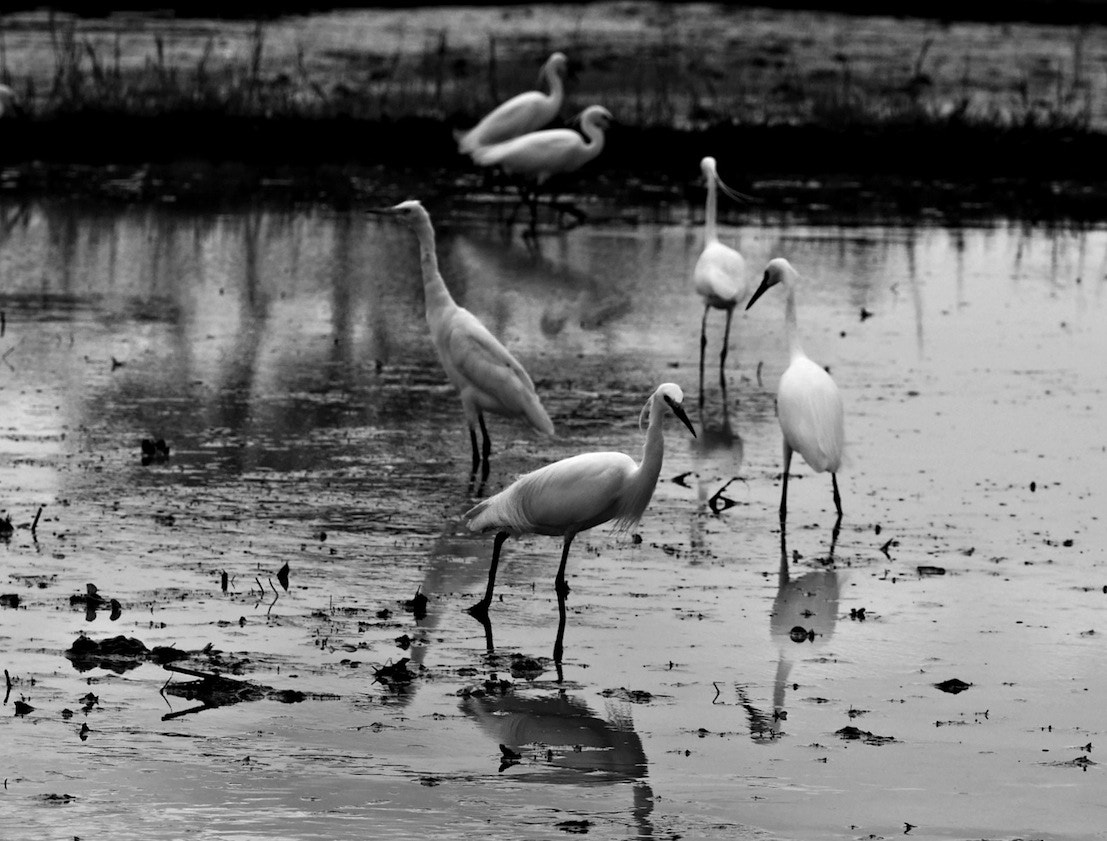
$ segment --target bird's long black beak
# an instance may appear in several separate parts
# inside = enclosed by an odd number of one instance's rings
[[[675,416],[679,418],[692,434],[694,438],[697,437],[695,430],[690,420],[681,405],[676,403],[670,402],[670,406]]]
[[[747,304],[745,309],[747,310],[752,307],[757,300],[770,288],[774,285],[769,279],[769,274],[767,270],[760,285],[751,297]]]

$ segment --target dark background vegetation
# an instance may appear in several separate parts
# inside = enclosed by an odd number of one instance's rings
[[[646,45],[597,42],[586,34],[569,46],[576,78],[587,78],[594,90],[580,95],[609,104],[621,116],[601,157],[563,185],[565,189],[623,206],[699,203],[698,160],[707,153],[721,157],[727,181],[758,198],[760,208],[873,216],[935,214],[959,218],[993,214],[1090,220],[1107,218],[1107,132],[1095,121],[1104,104],[1094,81],[1107,67],[1098,38],[1072,22],[1102,22],[1107,14],[1107,0],[1026,0],[1010,3],[895,3],[896,13],[967,19],[1018,18],[1067,26],[1065,53],[1006,81],[1010,91],[980,91],[994,74],[986,68],[970,83],[971,56],[935,57],[950,30],[939,22],[901,49],[892,67],[860,50],[823,56],[818,67],[792,47],[812,42],[812,16],[781,17],[780,34],[747,56],[729,44],[710,45],[682,35],[679,3],[654,27],[671,41]],[[485,176],[455,151],[452,129],[469,125],[495,102],[531,85],[542,57],[561,42],[492,38],[477,51],[450,43],[446,29],[412,54],[359,52],[324,70],[304,48],[274,63],[272,38],[255,13],[275,22],[284,14],[343,8],[344,4],[304,4],[198,3],[167,10],[160,4],[131,2],[109,27],[85,29],[71,18],[38,15],[36,38],[52,53],[48,78],[20,79],[12,47],[28,27],[13,17],[2,28],[0,76],[29,104],[21,118],[3,120],[2,189],[9,194],[77,193],[127,201],[159,198],[206,203],[263,199],[349,203],[415,193],[466,196],[489,188]],[[242,20],[242,50],[220,63],[212,34],[187,58],[174,57],[174,36],[158,34],[138,42],[144,55],[129,55],[119,32],[184,14]],[[876,3],[766,3],[758,7],[819,8],[864,15]],[[86,19],[105,4],[58,3]],[[738,76],[736,92],[722,90]]]

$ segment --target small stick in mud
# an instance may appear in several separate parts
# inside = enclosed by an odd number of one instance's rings
[[[9,673],[7,669],[5,669],[4,672],[6,683],[6,691],[4,700],[4,704],[7,704],[10,696],[13,684],[12,680]]]
[[[44,505],[40,505],[32,523],[31,528],[31,533],[33,537],[36,537],[37,524],[38,524],[41,514],[44,508]]]

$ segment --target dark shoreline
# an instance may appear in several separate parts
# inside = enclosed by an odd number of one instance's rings
[[[865,220],[932,218],[956,221],[1002,217],[1036,221],[1092,223],[1107,219],[1107,135],[1087,130],[946,123],[902,124],[834,128],[796,125],[722,125],[702,131],[618,126],[611,133],[602,156],[561,185],[566,193],[612,206],[607,213],[620,218],[664,218],[664,207],[693,207],[703,200],[697,161],[709,153],[730,164],[720,174],[732,186],[759,199],[756,204],[732,212],[782,212]],[[462,200],[488,192],[485,174],[455,151],[449,125],[437,119],[410,117],[388,122],[340,118],[263,118],[191,113],[142,117],[68,114],[26,121],[6,121],[0,194],[8,197],[77,196],[106,201],[169,201],[203,207],[262,202],[308,202],[339,207],[389,201],[416,194],[428,201]]]

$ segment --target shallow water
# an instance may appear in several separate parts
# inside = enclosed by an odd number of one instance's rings
[[[559,432],[552,441],[494,417],[491,493],[522,471],[585,449],[640,450],[639,409],[659,381],[681,383],[700,438],[669,424],[662,480],[634,538],[597,528],[573,545],[563,681],[549,662],[558,616],[552,584],[560,543],[547,537],[507,542],[492,611],[493,654],[480,626],[462,611],[482,590],[492,540],[464,533],[459,519],[470,503],[468,442],[459,407],[427,339],[414,238],[353,213],[317,209],[200,214],[164,207],[105,208],[61,202],[1,207],[0,507],[17,527],[2,555],[0,592],[19,595],[19,607],[0,607],[0,635],[12,684],[0,721],[4,760],[0,823],[15,837],[215,838],[530,837],[840,838],[930,838],[1107,838],[1107,800],[1098,748],[1104,740],[1107,449],[1103,436],[1107,230],[812,227],[769,218],[724,231],[756,267],[782,253],[810,278],[798,306],[806,351],[830,368],[845,396],[850,461],[840,478],[846,515],[830,562],[833,509],[828,478],[794,461],[784,574],[777,514],[780,448],[772,394],[786,358],[778,291],[735,319],[724,406],[715,368],[722,316],[711,317],[705,419],[696,411],[699,304],[687,281],[700,241],[695,226],[583,227],[529,247],[476,214],[453,218],[435,207],[443,272],[456,297],[481,317],[529,368]],[[148,661],[80,670],[64,655],[82,632],[97,641],[120,634],[195,653],[177,666],[224,673],[271,690],[214,708],[173,693],[189,677]],[[122,605],[119,618],[69,602],[91,582]],[[374,680],[374,670],[407,656],[414,678],[404,685]],[[141,439],[166,439],[170,458],[142,465]],[[735,506],[713,515],[708,499],[735,476],[725,493]],[[403,608],[419,589],[430,599],[423,620]],[[934,686],[954,677],[972,685],[956,695]],[[501,743],[521,756],[501,769]],[[872,738],[843,739],[849,725]]]

